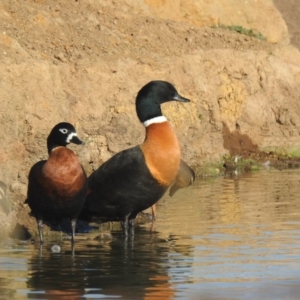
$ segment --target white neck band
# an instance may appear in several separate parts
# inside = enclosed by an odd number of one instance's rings
[[[152,124],[157,123],[162,123],[167,121],[166,117],[164,116],[159,116],[148,120],[143,123],[145,127],[146,127]]]

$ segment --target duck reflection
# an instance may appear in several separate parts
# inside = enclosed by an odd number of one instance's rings
[[[176,239],[171,237],[167,240],[159,238],[158,234],[154,232],[150,233],[138,227],[134,237],[124,240],[120,234],[114,232],[112,240],[90,241],[81,241],[76,244],[76,252],[73,257],[70,251],[64,251],[64,247],[69,250],[68,243],[60,245],[62,250],[60,253],[52,253],[45,249],[42,256],[34,256],[30,262],[31,270],[31,278],[27,281],[29,291],[28,298],[33,299],[97,299],[101,298],[144,299],[159,299],[173,299],[174,293],[170,269],[176,268],[176,264],[184,265],[184,271],[182,276],[187,276],[192,263],[191,254],[193,250],[189,245],[175,247]]]

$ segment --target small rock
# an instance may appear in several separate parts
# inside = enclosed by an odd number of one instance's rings
[[[54,57],[62,62],[65,62],[66,60],[63,53],[59,52],[61,53],[55,54],[54,53]]]
[[[61,251],[61,247],[58,245],[53,245],[51,248],[51,252],[54,253],[60,253]]]

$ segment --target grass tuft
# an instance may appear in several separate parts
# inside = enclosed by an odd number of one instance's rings
[[[226,29],[237,32],[238,33],[252,37],[259,39],[263,41],[265,41],[267,40],[265,36],[263,36],[260,32],[256,32],[252,29],[247,29],[242,26],[234,25],[229,25],[231,26],[221,24],[221,25],[216,26],[212,26],[212,28],[221,28]]]

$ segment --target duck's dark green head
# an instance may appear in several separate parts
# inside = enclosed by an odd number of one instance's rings
[[[50,151],[54,148],[58,146],[65,146],[70,143],[79,144],[84,144],[84,142],[79,139],[77,135],[77,133],[73,125],[69,123],[65,122],[62,122],[54,126],[49,135],[47,139],[48,152],[50,153]]]
[[[171,83],[164,81],[152,81],[147,84],[138,92],[136,100],[136,109],[137,115],[139,119],[142,123],[153,118],[157,117],[162,116],[160,105],[163,103],[171,101],[190,102],[190,100],[180,96],[175,88]]]

